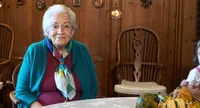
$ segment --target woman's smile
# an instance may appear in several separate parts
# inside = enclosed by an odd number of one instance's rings
[[[66,37],[56,37],[56,39],[66,39]]]

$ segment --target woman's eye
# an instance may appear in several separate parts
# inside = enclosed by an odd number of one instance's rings
[[[55,28],[58,28],[58,25],[54,25],[51,27]]]
[[[67,25],[64,26],[65,28],[69,28],[69,26]]]
[[[64,25],[64,28],[71,28],[71,25],[67,24],[68,25]]]

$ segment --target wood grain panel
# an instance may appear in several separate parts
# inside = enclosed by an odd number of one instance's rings
[[[163,37],[162,36],[163,40],[161,43],[161,52],[163,52],[161,56],[161,60],[163,60],[164,68],[162,75],[163,76],[161,81],[162,85],[163,83],[167,88],[168,93],[172,91],[173,91],[174,88],[173,85],[174,78],[173,80],[174,63],[174,53],[175,49],[174,45],[175,43],[174,39],[176,31],[175,29],[176,29],[175,23],[176,19],[176,14],[177,16],[176,9],[176,5],[177,5],[176,1],[171,0],[171,1],[166,0],[162,3],[164,3],[164,12],[163,25],[164,23],[163,29],[163,33],[162,31]],[[170,81],[169,79],[170,77]],[[163,59],[164,58],[166,59]]]
[[[196,30],[197,12],[197,0],[193,0],[187,1],[189,0],[183,0],[182,7],[184,7],[180,9],[182,9],[182,23],[180,23],[181,31],[180,30],[182,38],[181,43],[181,62],[180,75],[177,76],[177,80],[178,78],[179,80],[187,78],[187,74],[188,75],[190,70],[196,66],[192,62],[194,54],[196,54],[195,50],[194,52],[195,43],[197,42],[198,38],[196,34]],[[177,81],[176,84],[178,84]],[[191,11],[192,10],[194,11]]]

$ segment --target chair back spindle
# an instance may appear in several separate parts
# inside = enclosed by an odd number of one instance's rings
[[[141,71],[140,72],[141,67],[141,64],[140,53],[143,47],[144,35],[144,31],[138,30],[136,30],[135,33],[135,38],[133,42],[134,42],[133,45],[135,52],[135,56],[134,65],[135,69],[134,73],[135,81],[138,82],[140,81]]]
[[[0,24],[0,60],[11,59],[11,55],[13,46],[14,38],[14,33],[11,27],[8,25],[1,23]]]

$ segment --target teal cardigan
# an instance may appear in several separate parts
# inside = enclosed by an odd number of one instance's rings
[[[46,39],[48,38],[46,38],[42,40],[42,41],[34,43],[28,47],[28,49],[24,57],[20,71],[18,75],[18,78],[16,88],[16,92],[15,96],[21,101],[21,103],[18,107],[28,108],[33,102],[38,100],[38,96],[40,95],[40,84],[43,78],[44,74],[46,70],[47,53],[48,49],[47,50]],[[72,39],[72,60],[73,70],[76,74],[79,80],[80,80],[82,91],[81,99],[89,99],[96,98],[98,89],[98,83],[94,65],[88,50],[86,46],[82,43]]]

